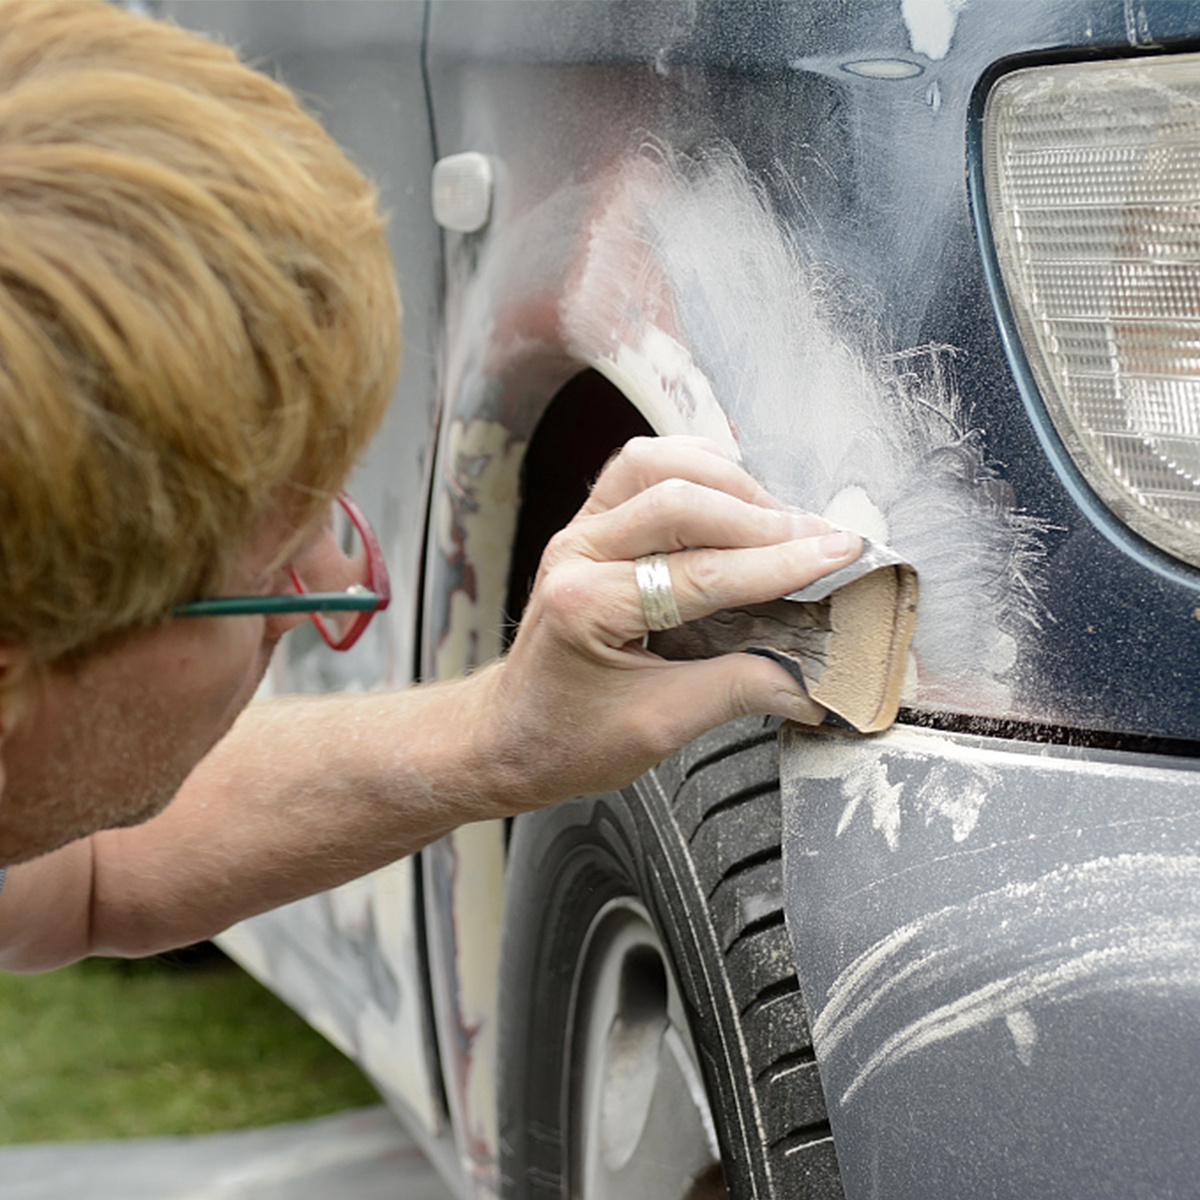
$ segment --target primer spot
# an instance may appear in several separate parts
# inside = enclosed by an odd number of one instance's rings
[[[1006,1014],[1005,1020],[1014,1042],[1019,1060],[1026,1067],[1031,1065],[1033,1048],[1038,1038],[1038,1031],[1030,1013],[1024,1009],[1018,1009]]]
[[[939,60],[945,57],[950,48],[959,14],[966,6],[966,0],[902,0],[901,11],[904,22],[908,29],[912,50],[933,60]]]
[[[883,513],[861,486],[850,485],[839,491],[830,501],[820,515],[838,527],[850,530],[877,542],[886,543],[889,539],[888,523]]]

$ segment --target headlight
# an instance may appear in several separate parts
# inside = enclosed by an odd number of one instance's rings
[[[987,98],[982,128],[983,172],[998,264],[1026,356],[1050,418],[1080,471],[1114,513],[1148,540],[1195,566],[1200,566],[1200,55],[1024,68],[1001,78]]]

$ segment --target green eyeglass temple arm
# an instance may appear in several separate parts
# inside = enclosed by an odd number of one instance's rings
[[[355,589],[344,592],[289,594],[266,596],[239,596],[199,599],[177,606],[173,611],[173,616],[274,615],[280,614],[342,611],[375,611],[386,606],[386,601],[377,593],[363,589]]]

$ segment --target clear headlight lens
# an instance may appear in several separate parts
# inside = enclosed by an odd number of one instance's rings
[[[999,266],[1028,361],[1051,419],[1078,468],[1114,513],[1148,540],[1200,567],[1200,55],[1035,67],[1003,76],[986,99],[982,145],[986,194]]]

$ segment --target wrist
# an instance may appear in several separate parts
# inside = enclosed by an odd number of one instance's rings
[[[501,657],[456,682],[467,693],[465,705],[457,718],[459,728],[469,735],[464,741],[470,761],[466,766],[468,777],[477,780],[474,790],[482,811],[479,820],[510,817],[538,806],[549,797],[541,797],[536,768],[540,762],[538,747],[530,736],[527,724],[520,720],[509,692],[508,661]]]

